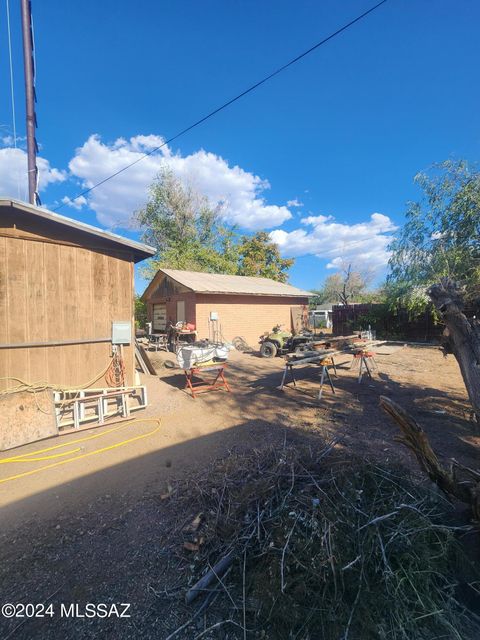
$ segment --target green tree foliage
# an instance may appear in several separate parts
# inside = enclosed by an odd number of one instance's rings
[[[178,179],[170,169],[163,167],[151,188],[146,206],[135,214],[136,219],[143,231],[143,241],[157,248],[157,256],[149,261],[144,271],[146,277],[151,277],[160,267],[198,271],[204,271],[218,273],[236,273],[238,258],[234,232],[221,224],[219,209],[213,209],[206,198]]]
[[[424,193],[420,202],[409,202],[406,214],[406,223],[398,236],[390,246],[392,254],[390,261],[391,272],[386,280],[390,298],[419,311],[424,309],[429,303],[427,288],[445,276],[466,285],[471,295],[477,295],[480,282],[480,173],[470,169],[465,161],[447,161],[434,165],[428,173],[419,173],[414,179]]]
[[[190,186],[184,183],[167,168],[163,168],[155,181],[150,188],[150,195],[146,206],[135,214],[136,219],[143,231],[143,241],[157,248],[157,254],[154,259],[150,260],[144,270],[145,277],[152,277],[160,267],[166,268],[265,277],[286,283],[288,276],[288,270],[295,260],[282,258],[277,245],[271,241],[267,233],[259,232],[251,236],[239,236],[235,229],[225,226],[221,220],[221,209],[212,209],[207,198],[199,194]]]
[[[134,311],[135,325],[139,328],[145,328],[147,319],[147,311],[145,302],[143,302],[137,293],[134,298]]]
[[[281,282],[287,282],[288,278],[288,271],[294,263],[294,259],[286,259],[281,257],[279,250],[278,245],[271,241],[269,235],[265,232],[261,231],[251,236],[243,236],[240,241],[238,248],[239,259],[237,272],[239,275],[265,277]]]

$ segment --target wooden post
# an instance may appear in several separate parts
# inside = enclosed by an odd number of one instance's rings
[[[34,79],[35,75],[33,55],[33,42],[31,12],[31,4],[30,0],[21,0],[22,33],[23,37],[24,70],[25,82],[26,106],[26,124],[27,146],[28,172],[28,180],[29,202],[34,205],[40,205],[40,200],[37,191],[38,169],[36,163],[36,156],[38,149],[35,134],[36,125],[35,100],[36,102],[35,89],[35,83]]]

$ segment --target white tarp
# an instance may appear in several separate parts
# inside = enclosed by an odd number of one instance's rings
[[[178,347],[176,353],[179,366],[183,369],[189,369],[195,366],[212,360],[215,358],[221,360],[227,360],[228,356],[228,353],[232,347],[230,345],[222,344],[213,344],[204,346],[187,345]]]

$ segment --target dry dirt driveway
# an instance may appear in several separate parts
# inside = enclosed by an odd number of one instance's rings
[[[477,466],[480,438],[469,421],[466,393],[454,358],[445,359],[437,348],[391,348],[378,355],[378,373],[358,384],[355,371],[349,371],[350,357],[340,358],[335,396],[326,388],[321,403],[317,401],[319,369],[311,366],[298,372],[299,386],[278,391],[283,367],[282,359],[264,360],[252,354],[232,353],[227,373],[233,392],[216,391],[194,399],[182,390],[184,379],[182,372],[163,365],[172,355],[160,353],[154,355],[159,378],[147,378],[150,406],[132,425],[110,425],[15,449],[15,455],[63,445],[43,455],[72,452],[52,459],[0,464],[0,514],[2,521],[2,592],[9,601],[41,602],[50,597],[64,602],[107,601],[121,584],[123,597],[136,603],[137,616],[126,624],[80,622],[67,626],[56,625],[50,621],[23,624],[11,638],[109,637],[166,637],[177,621],[164,621],[157,594],[172,582],[172,554],[166,541],[178,525],[174,500],[162,499],[176,490],[177,482],[194,476],[231,452],[279,443],[307,435],[313,447],[318,440],[339,438],[339,445],[361,454],[416,467],[409,454],[393,440],[397,430],[377,406],[380,394],[389,395],[414,414],[429,435],[441,458],[455,457],[468,466]],[[15,621],[0,621],[0,638],[15,630]],[[11,451],[0,455],[0,463],[13,455]],[[146,418],[161,417],[160,427]]]
[[[266,441],[282,440],[287,430],[305,430],[328,439],[337,438],[356,451],[377,456],[384,460],[392,456],[410,465],[410,455],[392,440],[397,431],[377,405],[380,394],[390,396],[412,412],[429,434],[432,444],[442,458],[455,457],[467,465],[476,466],[480,438],[469,421],[467,398],[457,364],[453,357],[445,358],[436,348],[384,347],[377,356],[378,370],[371,381],[366,376],[358,385],[355,370],[349,371],[350,355],[338,359],[338,379],[334,378],[335,396],[326,386],[321,403],[317,399],[319,368],[307,367],[298,371],[299,382],[296,388],[289,386],[282,393],[278,390],[283,368],[283,359],[262,359],[253,354],[231,353],[228,372],[232,393],[220,390],[192,398],[183,390],[184,378],[182,371],[164,366],[165,361],[172,361],[172,355],[161,352],[152,355],[160,378],[142,376],[148,388],[149,409],[135,414],[135,423],[123,425],[110,425],[33,444],[0,454],[0,462],[15,455],[47,449],[62,444],[60,449],[38,454],[39,461],[0,464],[0,506],[4,528],[26,523],[31,518],[54,518],[60,514],[78,513],[99,498],[124,502],[140,498],[150,491],[161,492],[176,478],[209,464],[216,458],[226,455],[230,449],[257,447]],[[154,416],[161,419],[160,427],[152,420]]]

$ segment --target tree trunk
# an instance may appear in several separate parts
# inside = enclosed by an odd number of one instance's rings
[[[421,468],[438,487],[448,495],[453,496],[471,507],[474,520],[480,522],[480,472],[461,465],[455,459],[450,460],[452,464],[450,470],[445,469],[440,463],[429,442],[427,435],[416,421],[399,405],[385,396],[380,396],[380,405],[400,427],[402,435],[395,439],[403,444],[413,452]],[[466,482],[458,479],[455,470],[459,469],[470,479]]]
[[[480,326],[477,319],[469,320],[463,312],[464,304],[464,293],[460,285],[445,277],[441,282],[430,287],[428,293],[436,308],[439,312],[446,326],[446,335],[448,343],[448,347],[457,359],[462,375],[477,421],[480,421]]]

